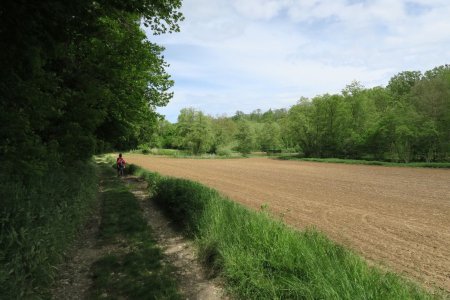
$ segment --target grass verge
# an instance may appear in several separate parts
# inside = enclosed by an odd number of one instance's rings
[[[116,176],[115,171],[110,168],[110,163],[105,163],[100,166],[104,186],[101,194],[102,208],[102,218],[99,235],[103,245],[115,245],[117,250],[95,262],[92,268],[94,276],[94,283],[91,293],[91,298],[112,299],[181,299],[177,291],[177,284],[172,275],[170,266],[166,265],[162,262],[162,252],[158,247],[146,222],[136,198]]]
[[[144,178],[149,182],[153,199],[179,226],[186,235],[194,237],[199,246],[201,259],[213,272],[225,278],[229,289],[237,298],[248,299],[433,299],[437,297],[429,294],[416,285],[392,273],[387,273],[368,265],[358,256],[343,247],[332,242],[322,234],[312,229],[301,232],[289,228],[281,222],[272,219],[265,210],[258,212],[250,211],[235,203],[224,198],[215,191],[193,181],[163,177],[134,166],[130,168],[135,174]]]
[[[276,159],[285,160],[294,160],[314,162],[335,163],[349,164],[368,165],[390,166],[397,167],[408,167],[429,168],[450,168],[450,162],[418,162],[404,163],[388,162],[378,161],[358,160],[350,159],[328,158],[301,158],[297,156],[287,155],[283,155],[276,157]]]
[[[63,260],[64,252],[74,241],[79,230],[87,219],[97,198],[97,184],[98,180],[95,167],[92,162],[85,163],[77,162],[68,167],[54,165],[52,169],[45,174],[33,176],[25,182],[11,179],[7,174],[0,176],[2,187],[0,191],[1,206],[0,215],[0,299],[37,299],[49,297],[48,286],[52,284],[57,271],[56,266]]]

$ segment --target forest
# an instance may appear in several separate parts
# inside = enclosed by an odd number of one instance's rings
[[[448,161],[450,156],[450,65],[441,65],[423,73],[419,71],[405,71],[393,76],[385,87],[366,88],[356,81],[348,85],[338,94],[323,94],[310,99],[302,97],[293,107],[263,111],[258,109],[248,114],[238,111],[232,116],[210,116],[195,108],[185,108],[180,111],[177,122],[173,124],[163,119],[158,121],[158,126],[147,143],[140,145],[140,149],[159,148],[184,149],[194,154],[213,153],[220,155],[229,155],[232,150],[247,154],[253,151],[274,152],[294,152],[304,157],[364,159],[400,162],[423,161],[427,162]]]
[[[56,273],[56,266],[61,262],[68,247],[72,244],[77,232],[91,213],[97,197],[98,175],[92,160],[93,154],[136,147],[140,140],[144,139],[156,121],[155,107],[167,104],[172,95],[169,89],[174,83],[166,72],[167,64],[162,56],[163,48],[149,40],[141,27],[147,27],[149,33],[160,34],[179,31],[178,22],[183,19],[180,0],[104,1],[72,1],[50,0],[39,1],[5,0],[0,3],[0,122],[0,154],[2,158],[0,177],[2,183],[0,217],[0,299],[49,299],[46,289],[52,282]]]

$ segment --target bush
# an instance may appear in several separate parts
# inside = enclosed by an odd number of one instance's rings
[[[139,151],[143,154],[150,154],[151,152],[151,147],[147,144],[139,144],[141,145],[137,145],[139,146],[137,147]]]
[[[216,154],[220,156],[231,156],[232,154],[232,150],[228,148],[223,147],[220,147],[216,150]]]

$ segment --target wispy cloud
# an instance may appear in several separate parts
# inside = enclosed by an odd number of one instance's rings
[[[169,69],[176,83],[174,89],[175,95],[168,107],[159,110],[174,122],[180,109],[187,106],[193,106],[213,115],[225,113],[232,114],[237,110],[248,111],[258,108],[262,109],[287,107],[295,103],[302,96],[309,97],[329,92],[338,92],[353,80],[358,80],[368,87],[386,84],[392,75],[405,70],[424,70],[450,62],[450,2],[442,0],[423,0],[409,1],[375,0],[371,1],[357,0],[245,0],[185,0],[183,10],[187,20],[181,24],[182,33],[149,38],[166,47],[166,59],[172,65]]]

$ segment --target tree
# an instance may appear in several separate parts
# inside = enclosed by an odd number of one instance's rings
[[[404,71],[392,77],[389,82],[387,86],[388,90],[392,93],[397,100],[398,100],[405,96],[410,92],[412,88],[422,77],[422,73],[419,71]]]
[[[302,98],[297,105],[295,105],[288,111],[288,118],[289,134],[296,142],[305,156],[308,157],[318,154],[319,134],[319,128],[314,123],[314,119],[317,117],[316,108],[311,101],[306,98]]]
[[[237,129],[235,122],[231,119],[226,117],[219,117],[212,120],[212,126],[214,137],[214,141],[212,147],[212,151],[215,152],[219,147],[228,145],[232,143]]]
[[[236,135],[236,139],[238,144],[236,149],[241,153],[245,155],[249,154],[253,149],[255,141],[255,134],[248,121],[240,121],[238,125],[238,127]]]
[[[178,122],[177,126],[181,144],[184,148],[189,149],[195,155],[209,151],[213,143],[213,134],[212,130],[211,119],[203,114],[201,111],[196,110],[192,108],[185,108],[180,111],[178,118]]]
[[[279,149],[281,145],[280,137],[281,131],[280,132],[280,127],[277,123],[273,122],[269,123],[264,123],[262,127],[258,130],[257,139],[257,144],[259,145],[259,149],[266,152],[270,150]]]
[[[420,134],[421,140],[422,157],[428,160],[432,160],[437,159],[441,160],[445,159],[450,150],[450,66],[445,65],[426,72],[424,78],[415,85],[411,91],[411,100],[417,112],[421,115],[422,119],[423,129]]]
[[[164,70],[165,66],[161,53],[162,48],[146,40],[144,33],[139,29],[141,20],[157,34],[178,30],[177,22],[183,17],[177,10],[181,5],[180,0],[108,1],[42,1],[34,3],[6,0],[0,6],[0,45],[2,49],[0,56],[0,96],[0,118],[3,125],[0,131],[0,154],[5,160],[14,164],[4,164],[2,169],[7,173],[34,174],[45,169],[50,157],[53,164],[71,163],[75,160],[86,160],[94,153],[105,147],[129,148],[135,145],[142,134],[142,128],[155,121],[153,110],[157,106],[164,105],[172,94],[166,92],[172,84]]]

